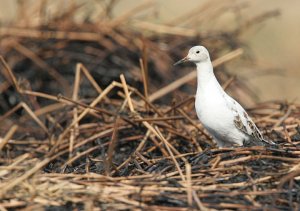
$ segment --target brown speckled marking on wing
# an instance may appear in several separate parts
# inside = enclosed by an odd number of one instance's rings
[[[240,130],[247,134],[248,134],[247,130],[245,126],[241,120],[240,116],[238,115],[234,117],[234,125]]]
[[[261,133],[253,121],[249,118],[248,114],[244,111],[243,112],[243,116],[246,120],[247,124],[249,127],[251,131],[251,133],[248,132],[246,127],[243,123],[241,119],[241,117],[237,111],[237,109],[233,107],[232,106],[232,110],[236,115],[234,118],[234,124],[239,130],[257,140],[261,141],[265,141]],[[234,101],[234,105],[236,105],[235,103]]]
[[[243,114],[246,119],[248,119],[249,118],[247,113],[244,111]]]
[[[238,114],[237,112],[236,115],[238,116],[235,116],[234,123],[237,128],[241,131],[250,136],[255,140],[263,142],[270,144],[275,144],[275,143],[269,140],[264,139],[263,136],[255,124],[250,118],[244,110],[243,114],[251,131],[251,134],[247,131],[246,126],[242,124],[241,118]]]
[[[262,135],[254,123],[248,118],[247,121],[247,123],[250,128],[252,132],[251,136],[258,140],[264,141],[264,139]]]
[[[251,119],[243,108],[242,106],[229,96],[226,96],[224,97],[227,103],[228,108],[233,112],[234,118],[234,124],[238,130],[251,137],[255,140],[261,142],[265,142],[270,144],[274,144],[272,141],[266,140],[263,138],[263,136],[255,124]]]

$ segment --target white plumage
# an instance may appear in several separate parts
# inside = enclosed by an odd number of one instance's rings
[[[195,105],[197,116],[203,125],[212,136],[219,147],[227,147],[236,144],[240,146],[245,144],[256,145],[262,145],[263,142],[273,144],[273,142],[264,139],[261,133],[241,105],[228,95],[227,95],[218,82],[214,74],[212,65],[209,54],[206,48],[202,46],[195,46],[190,49],[187,56],[174,64],[175,65],[185,62],[190,61],[195,63],[197,67],[197,88]]]

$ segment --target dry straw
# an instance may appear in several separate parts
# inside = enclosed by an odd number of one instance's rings
[[[133,39],[137,34],[123,25],[146,30],[150,33],[160,33],[174,46],[183,41],[194,43],[193,37],[197,35],[214,48],[218,46],[209,42],[214,36],[194,30],[186,30],[209,18],[214,19],[219,13],[233,8],[226,1],[215,0],[165,24],[153,24],[130,20],[139,11],[153,6],[152,1],[144,2],[126,13],[101,24],[101,34],[92,30],[90,25],[81,25],[81,30],[70,32],[59,25],[54,29],[33,29],[10,27],[0,27],[1,43],[6,49],[1,57],[0,72],[3,79],[0,83],[0,92],[16,97],[18,103],[5,109],[0,101],[0,108],[4,111],[0,119],[0,206],[0,210],[19,209],[35,210],[45,208],[55,208],[95,210],[206,210],[223,209],[260,210],[299,209],[300,194],[300,130],[299,126],[300,105],[295,103],[279,102],[267,102],[253,106],[249,111],[266,137],[277,143],[276,147],[259,146],[217,149],[210,138],[196,119],[193,106],[194,96],[185,97],[170,104],[164,100],[180,87],[187,84],[195,78],[195,72],[189,73],[170,84],[156,89],[151,84],[156,82],[150,77],[150,70],[147,64],[152,63],[159,71],[160,77],[168,80],[171,59],[160,51],[149,52],[160,48],[152,36]],[[60,50],[70,42],[89,42],[94,45],[83,44],[88,53],[108,57],[113,52],[121,58],[139,50],[139,60],[126,61],[130,71],[123,70],[125,74],[118,74],[105,87],[85,64],[77,63],[71,79],[46,62],[46,56],[29,49],[30,44],[40,41],[49,42],[55,40],[54,49]],[[24,84],[12,66],[16,65],[15,52],[24,57],[33,63],[60,88],[62,94],[57,94],[35,90],[35,83]],[[236,77],[223,71],[216,72],[226,88],[246,95],[247,89],[239,83]],[[224,42],[217,47],[223,48],[227,47],[227,52],[218,57],[213,64],[222,70],[222,65],[243,54],[241,48],[228,48],[229,44]],[[271,15],[276,15],[276,12],[269,12],[245,22],[238,30],[229,33],[235,40],[241,31]],[[141,85],[132,86],[129,81],[133,81],[129,72],[138,76]],[[110,1],[101,17],[110,15],[114,1]],[[70,7],[69,12],[58,19],[64,20],[76,11],[79,7]],[[94,48],[96,42],[106,49],[101,51]],[[81,92],[88,89],[94,97]],[[173,56],[181,56],[177,47]],[[48,54],[56,58],[50,50]],[[165,102],[158,105],[157,100]],[[122,50],[121,56],[116,54]],[[98,28],[95,23],[92,28]],[[60,56],[70,56],[66,53]],[[112,62],[107,65],[116,65]]]

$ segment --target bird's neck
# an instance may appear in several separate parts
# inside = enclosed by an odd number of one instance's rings
[[[206,89],[208,85],[209,86],[220,87],[220,86],[214,74],[212,64],[210,60],[207,60],[207,61],[199,63],[196,63],[197,69],[197,81],[198,89]]]

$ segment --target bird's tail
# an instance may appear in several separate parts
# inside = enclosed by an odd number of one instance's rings
[[[244,141],[243,146],[274,146],[276,145],[273,141],[264,139],[256,139],[252,138],[254,139],[250,139],[246,141]]]
[[[276,145],[275,142],[274,142],[270,140],[262,139],[263,142],[270,145]]]

